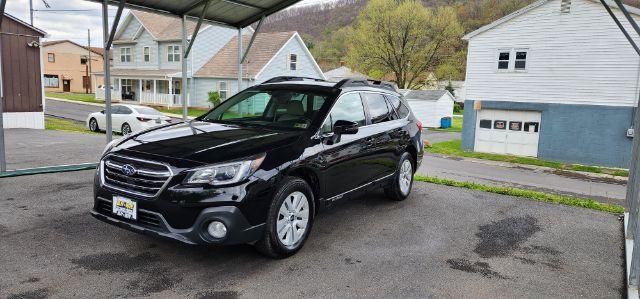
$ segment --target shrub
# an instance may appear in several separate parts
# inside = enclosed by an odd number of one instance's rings
[[[455,103],[453,109],[454,113],[458,114],[463,112],[463,109],[459,103]]]
[[[208,101],[211,103],[212,107],[215,107],[221,104],[221,99],[220,95],[218,91],[212,91],[208,92]]]

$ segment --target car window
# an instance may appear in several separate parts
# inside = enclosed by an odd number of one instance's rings
[[[129,108],[125,106],[120,106],[119,111],[120,113],[118,114],[132,114],[133,111]]]
[[[302,92],[285,88],[276,90],[247,90],[225,101],[201,119],[205,121],[237,123],[260,125],[273,127],[297,129],[308,129],[329,96],[318,92]]]
[[[151,115],[162,115],[162,113],[161,113],[155,109],[148,107],[137,107],[133,108],[140,114]]]
[[[340,120],[351,121],[356,123],[360,126],[364,126],[366,122],[366,118],[361,97],[358,93],[351,93],[341,96],[331,110],[323,126],[323,132],[326,133],[332,132],[334,123]]]
[[[112,105],[111,113],[114,114],[122,114],[121,109],[120,111],[121,106],[117,105],[113,106]]]
[[[376,124],[384,122],[391,120],[390,115],[389,109],[386,102],[385,98],[380,94],[372,93],[363,93],[363,97],[367,105],[371,120],[371,124]]]
[[[384,96],[388,99],[392,106],[396,111],[397,114],[400,119],[406,118],[409,114],[409,109],[404,105],[399,97],[390,95],[388,95]]]

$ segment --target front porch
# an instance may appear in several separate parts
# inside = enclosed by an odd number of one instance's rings
[[[181,93],[183,84],[181,79],[172,77],[166,78],[141,78],[119,77],[114,76],[112,79],[113,90],[111,96],[112,100],[153,106],[178,107],[182,106],[182,97]],[[96,99],[104,100],[105,96],[105,88],[95,88],[95,92]],[[190,106],[189,96],[187,98],[187,106]]]

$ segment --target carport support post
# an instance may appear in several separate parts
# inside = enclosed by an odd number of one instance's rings
[[[3,113],[4,97],[2,69],[2,52],[1,48],[2,44],[0,41],[0,173],[5,172],[6,170],[6,162],[5,149],[4,134]],[[6,4],[6,0],[0,0],[0,31],[2,27],[2,21],[4,18],[4,12]]]
[[[111,91],[112,83],[111,85],[110,66],[109,47],[108,43],[109,37],[108,12],[108,0],[104,0],[102,10],[103,26],[104,52],[103,50],[104,74],[105,96],[106,135],[107,143],[111,142],[112,138],[112,125],[111,102]]]
[[[187,94],[187,38],[186,19],[186,15],[183,15],[182,18],[182,81],[181,86],[182,104],[182,108],[183,120],[186,121],[188,120]]]
[[[243,51],[242,46],[243,48],[243,43],[242,38],[243,40],[242,33],[242,28],[238,28],[238,40],[237,44],[238,48],[238,64],[237,68],[238,72],[237,92],[239,93],[242,89],[242,75],[243,69],[242,64],[243,54],[242,56]]]

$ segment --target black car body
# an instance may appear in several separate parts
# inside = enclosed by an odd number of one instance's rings
[[[285,128],[265,125],[261,122],[265,115],[251,115],[255,121],[246,123],[226,120],[221,115],[217,121],[206,118],[223,105],[192,121],[158,127],[125,137],[110,144],[103,155],[95,177],[93,216],[101,220],[136,232],[170,238],[191,244],[230,244],[253,243],[264,237],[268,222],[270,208],[283,183],[294,178],[301,180],[310,188],[312,214],[338,200],[372,188],[387,186],[399,169],[398,164],[403,154],[410,158],[414,172],[424,156],[420,125],[398,93],[379,82],[356,81],[346,80],[337,84],[315,80],[280,77],[241,92],[272,95],[264,111],[274,111],[273,119],[284,118],[275,114],[292,113],[301,118],[303,112],[306,122],[293,121],[293,125]],[[200,182],[190,183],[194,174],[213,181],[221,167],[211,171],[206,168],[211,165],[219,165],[244,159],[253,162],[226,169],[230,176],[245,165],[259,166],[238,182],[215,185]],[[343,113],[351,113],[347,109],[331,111],[334,105],[341,97],[356,102],[359,97],[366,117],[356,128],[353,122],[332,119]],[[126,215],[129,219],[116,215],[114,205],[116,198],[118,205],[134,205],[136,216]],[[215,220],[224,224],[226,235],[220,238],[213,237],[206,228]],[[279,108],[276,94],[292,95],[287,102],[281,101],[286,108]],[[380,115],[380,103],[387,104],[387,114]],[[371,107],[368,97],[375,98],[377,108]],[[293,103],[298,97],[302,103]]]

